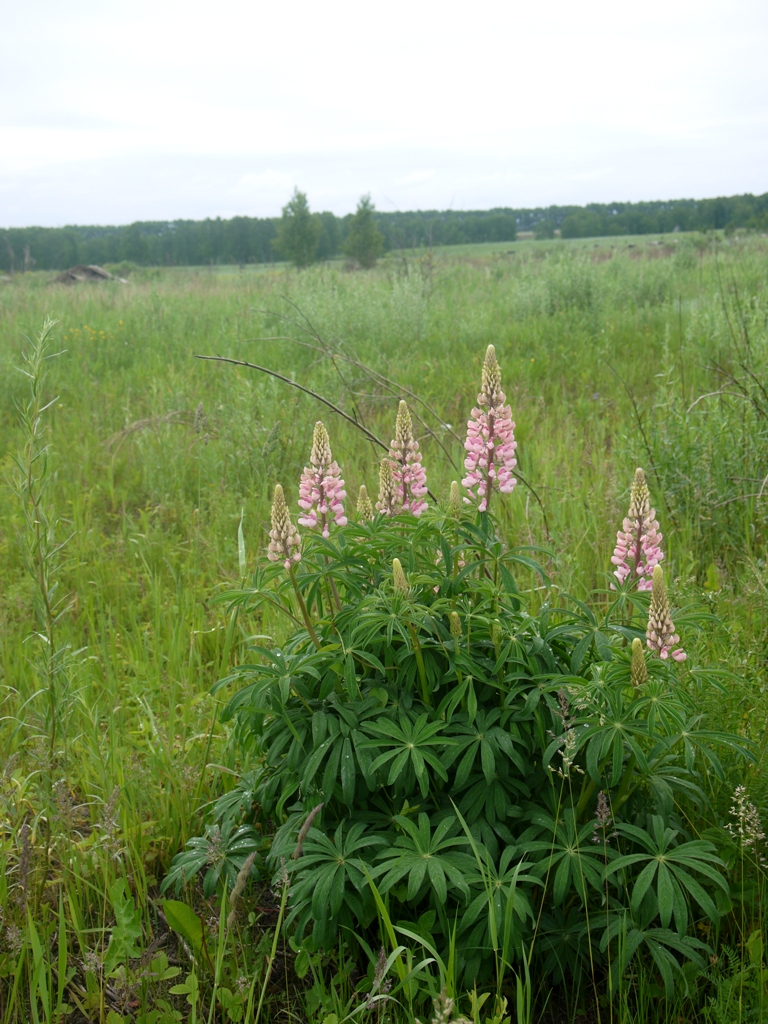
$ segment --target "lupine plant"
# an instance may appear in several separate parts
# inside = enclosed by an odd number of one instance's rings
[[[481,390],[467,428],[465,499],[455,482],[446,501],[426,508],[424,474],[406,406],[401,402],[393,446],[381,465],[377,512],[361,487],[355,521],[346,522],[339,503],[344,491],[325,430],[318,427],[300,492],[304,533],[300,538],[279,484],[275,490],[268,556],[246,587],[228,596],[243,615],[284,616],[272,635],[215,687],[234,689],[225,711],[248,766],[240,785],[216,807],[220,828],[275,827],[266,859],[277,883],[287,885],[286,919],[296,946],[313,954],[345,941],[376,949],[382,935],[406,934],[443,953],[452,949],[458,974],[467,984],[486,979],[499,985],[509,964],[536,961],[553,980],[580,986],[601,975],[616,993],[638,960],[647,961],[670,993],[682,966],[704,971],[709,949],[702,936],[727,904],[728,886],[716,845],[693,832],[689,809],[708,805],[707,772],[724,777],[717,748],[727,747],[749,757],[738,738],[707,729],[679,672],[685,671],[661,569],[660,535],[640,470],[614,561],[620,586],[600,616],[582,601],[532,602],[531,578],[549,582],[529,550],[501,542],[490,499],[513,491],[516,442],[495,351],[490,345],[482,370]],[[167,881],[180,883],[191,853],[181,853]],[[650,574],[652,594],[627,593],[636,576],[643,590]],[[696,685],[715,684],[697,667]]]

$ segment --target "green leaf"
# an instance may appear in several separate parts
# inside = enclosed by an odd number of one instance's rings
[[[657,885],[657,896],[661,923],[663,927],[667,928],[671,919],[673,907],[673,882],[669,870],[662,861],[658,866]]]
[[[242,508],[238,528],[238,532],[237,536],[238,542],[238,557],[240,578],[242,582],[245,578],[247,569],[246,549],[243,530],[244,508]]]
[[[343,740],[341,754],[341,762],[340,769],[343,801],[349,806],[352,806],[355,789],[355,781],[356,777],[355,766],[355,760],[350,739],[348,737]]]
[[[199,985],[197,975],[192,971],[187,977],[184,982],[170,988],[170,993],[178,995],[186,995],[186,1001],[190,1006],[195,1007],[199,998]]]
[[[359,694],[359,689],[357,684],[354,658],[352,654],[348,653],[345,659],[344,672],[346,688],[349,699],[352,700]]]
[[[203,939],[203,924],[201,919],[190,906],[180,901],[174,900],[167,900],[162,903],[163,912],[170,928],[185,939],[196,953],[200,952]]]
[[[139,956],[141,952],[137,942],[143,935],[141,911],[135,907],[133,897],[128,895],[126,879],[120,878],[113,883],[109,890],[110,899],[116,919],[116,923],[112,930],[105,958],[105,970],[108,975],[119,965]]]

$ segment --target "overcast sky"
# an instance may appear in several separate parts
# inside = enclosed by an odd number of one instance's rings
[[[121,224],[137,220],[278,215],[296,185],[308,194],[311,209],[348,213],[368,191],[378,209],[474,209],[768,192],[768,2],[764,0],[650,0],[621,4],[613,0],[449,3],[431,0],[198,2],[194,0],[5,1],[0,8],[0,225]]]

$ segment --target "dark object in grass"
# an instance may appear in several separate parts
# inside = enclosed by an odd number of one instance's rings
[[[116,281],[120,283],[127,283],[126,278],[116,277],[100,266],[94,265],[76,265],[64,271],[55,278],[53,283],[72,284],[88,281],[96,282],[105,281]]]

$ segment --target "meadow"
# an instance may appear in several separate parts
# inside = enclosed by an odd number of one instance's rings
[[[744,737],[750,757],[721,752],[722,771],[706,775],[708,808],[686,809],[691,836],[726,836],[726,824],[745,821],[751,803],[764,821],[768,811],[768,241],[715,234],[481,245],[391,254],[372,271],[349,272],[339,262],[298,272],[283,268],[140,269],[124,284],[64,286],[50,284],[51,273],[19,274],[0,286],[0,448],[7,482],[0,505],[0,1021],[407,1020],[760,1021],[768,1004],[762,828],[751,818],[755,840],[717,849],[727,865],[730,891],[717,923],[697,923],[699,937],[709,945],[704,967],[677,978],[674,996],[666,997],[652,960],[634,967],[621,1000],[611,999],[601,972],[572,1000],[565,985],[553,992],[536,954],[510,967],[502,990],[489,983],[472,1000],[458,985],[452,1011],[431,1002],[447,986],[434,964],[416,972],[399,997],[364,1005],[354,989],[376,970],[342,945],[322,956],[291,940],[267,869],[247,883],[234,925],[218,885],[206,893],[197,875],[175,893],[159,891],[173,860],[193,838],[203,836],[214,804],[252,767],[232,720],[221,720],[232,687],[210,691],[250,657],[254,636],[280,642],[276,614],[232,605],[226,594],[247,589],[267,547],[272,495],[278,481],[297,512],[298,478],[307,463],[314,422],[327,424],[335,458],[344,469],[351,511],[359,485],[377,493],[379,452],[365,434],[316,398],[258,369],[193,357],[220,356],[267,367],[317,393],[387,443],[404,397],[412,412],[431,492],[443,506],[453,480],[461,480],[467,417],[476,400],[484,354],[494,344],[515,422],[520,482],[496,509],[500,538],[508,545],[531,546],[546,575],[521,567],[517,584],[532,613],[562,604],[564,593],[607,609],[616,532],[626,514],[635,467],[643,467],[664,536],[665,572],[674,607],[694,610],[680,629],[689,657],[678,677],[710,728]],[[35,364],[34,339],[52,317],[48,358]],[[714,666],[720,686],[702,682],[696,667]],[[203,842],[203,863],[216,864],[210,836]],[[734,792],[746,786],[741,820]],[[412,936],[414,966],[425,957]]]

